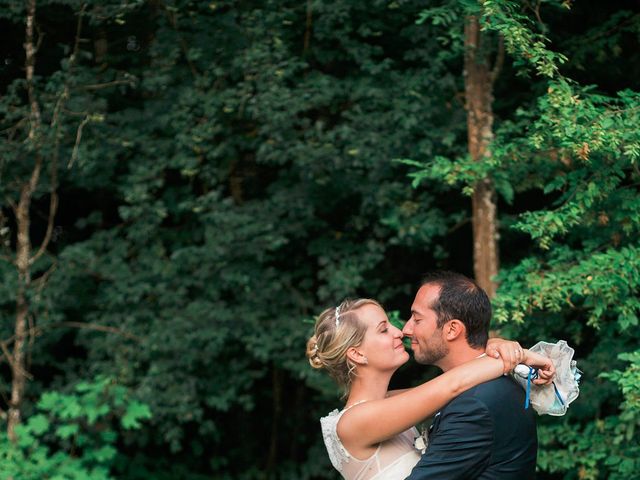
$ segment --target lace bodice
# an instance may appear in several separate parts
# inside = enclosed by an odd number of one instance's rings
[[[325,417],[320,419],[324,442],[332,464],[346,480],[400,480],[406,478],[420,458],[420,452],[413,447],[414,440],[418,435],[417,429],[412,428],[390,439],[380,443],[374,454],[367,459],[361,460],[354,457],[344,447],[337,434],[337,425],[341,417],[347,410],[334,410]]]

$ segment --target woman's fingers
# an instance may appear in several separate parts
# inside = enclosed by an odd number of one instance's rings
[[[545,385],[551,383],[555,375],[556,371],[555,366],[550,359],[541,355],[528,351],[526,353],[526,363],[538,369],[538,378],[532,382],[539,385]]]
[[[539,377],[538,379],[534,380],[533,381],[534,384],[541,385],[547,385],[553,382],[553,377],[546,377],[548,378]]]
[[[538,370],[538,374],[539,380],[538,384],[548,384],[552,382],[556,372],[553,364],[550,360],[546,367]]]
[[[524,355],[522,348],[518,342],[510,341],[504,341],[495,345],[496,350],[503,361],[503,370],[505,374],[512,371],[515,366],[523,361]]]

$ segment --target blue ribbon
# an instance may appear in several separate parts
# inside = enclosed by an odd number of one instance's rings
[[[565,402],[564,402],[560,393],[555,383],[556,382],[552,382],[556,396],[562,405],[565,406]]]
[[[534,368],[529,366],[529,370],[527,378],[526,394],[525,403],[525,409],[528,409],[530,404],[531,384],[532,380],[534,380],[538,378],[538,373],[537,369]]]
[[[528,409],[530,404],[531,384],[532,380],[538,378],[537,370],[529,366],[529,372],[528,372],[526,389],[525,404],[525,409]],[[565,403],[555,383],[556,382],[552,382],[555,394],[558,399],[563,406],[565,406]]]

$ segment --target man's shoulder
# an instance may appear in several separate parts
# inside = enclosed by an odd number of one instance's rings
[[[453,400],[450,404],[463,403],[467,403],[471,401],[476,401],[482,403],[489,409],[497,405],[504,406],[505,401],[520,401],[524,396],[524,390],[509,376],[503,376],[480,384],[464,392]]]
[[[477,395],[492,395],[498,393],[503,394],[505,390],[510,391],[522,391],[522,389],[510,375],[503,375],[502,376],[480,384],[470,389],[469,392],[472,392]]]
[[[485,429],[503,432],[505,428],[512,428],[516,426],[531,434],[535,434],[535,422],[531,410],[524,409],[525,397],[525,391],[510,377],[501,377],[471,388],[454,399],[441,410],[438,422],[441,428],[452,423],[471,425]]]

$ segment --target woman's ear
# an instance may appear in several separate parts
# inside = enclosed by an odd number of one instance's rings
[[[367,357],[361,352],[354,347],[350,347],[347,351],[347,358],[357,365],[366,365],[368,362]]]
[[[466,327],[460,320],[454,319],[446,323],[443,328],[444,336],[447,341],[454,341],[462,335],[462,339],[466,336]]]

